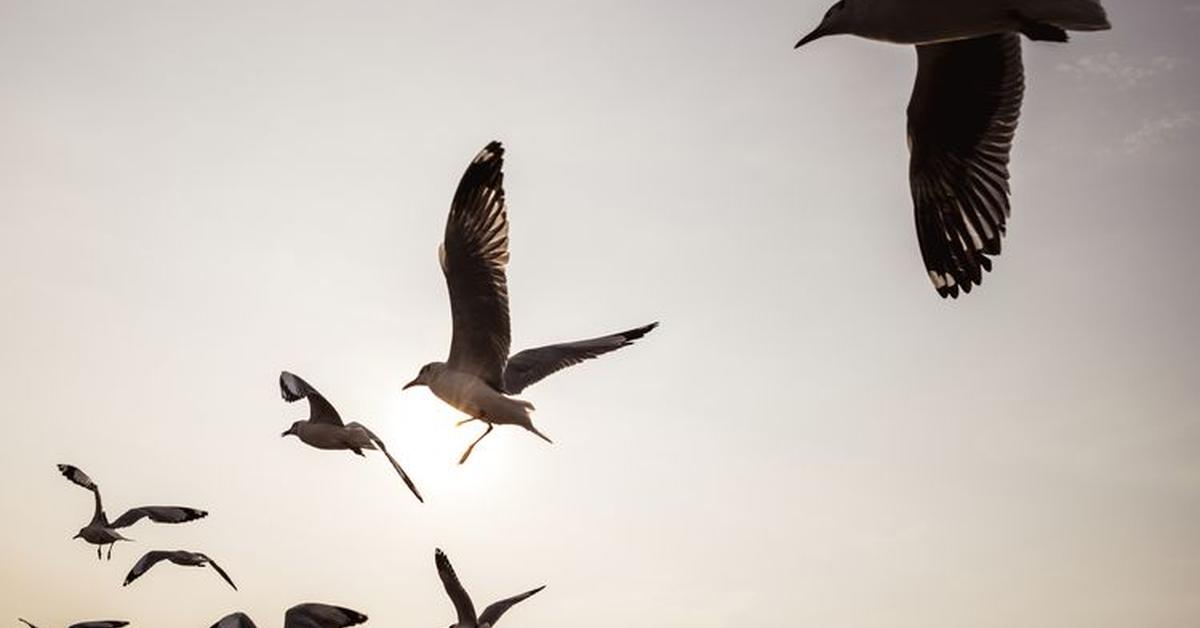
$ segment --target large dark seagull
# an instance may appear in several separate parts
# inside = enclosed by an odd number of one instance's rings
[[[919,66],[908,110],[908,140],[910,151],[910,180],[919,245],[930,278],[941,297],[956,297],[982,282],[983,272],[992,270],[991,256],[999,255],[1010,209],[1008,164],[1024,91],[1020,33],[1035,41],[1067,42],[1067,30],[1093,31],[1111,28],[1099,0],[841,0],[829,9],[820,25],[796,44],[796,48],[828,35],[843,34],[916,46]]]
[[[447,361],[426,364],[405,388],[424,384],[441,400],[470,416],[458,425],[477,420],[487,424],[486,431],[470,445],[459,460],[465,462],[477,444],[499,424],[519,425],[550,443],[550,439],[535,428],[531,419],[532,404],[512,397],[554,372],[631,344],[657,327],[655,323],[600,337],[525,350],[510,357],[510,319],[505,269],[509,260],[508,225],[503,178],[504,149],[499,142],[491,142],[475,157],[462,177],[452,202],[439,255],[449,292],[453,326],[450,352]]]

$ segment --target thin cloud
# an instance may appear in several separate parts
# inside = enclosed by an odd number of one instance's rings
[[[1118,52],[1111,52],[1102,54],[1087,55],[1071,63],[1059,63],[1057,70],[1074,76],[1079,79],[1088,78],[1096,78],[1112,82],[1120,89],[1131,89],[1148,80],[1173,72],[1184,63],[1183,59],[1167,56],[1157,56],[1144,63],[1140,63]]]
[[[1154,146],[1161,145],[1173,137],[1200,127],[1200,110],[1190,110],[1173,114],[1156,119],[1144,121],[1138,129],[1125,137],[1122,143],[1125,154],[1138,154]]]

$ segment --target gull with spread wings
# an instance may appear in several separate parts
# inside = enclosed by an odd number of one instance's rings
[[[378,450],[386,457],[400,477],[419,501],[423,502],[423,498],[411,479],[387,449],[382,440],[366,427],[355,421],[345,425],[336,409],[314,388],[298,376],[284,370],[280,375],[279,382],[283,398],[290,403],[303,399],[309,400],[310,419],[297,421],[281,436],[295,435],[304,443],[319,449],[330,450],[347,450],[364,457],[363,450]]]
[[[120,628],[129,625],[129,621],[117,620],[93,620],[70,625],[68,628]],[[19,618],[17,619],[30,628],[38,628],[25,619]]]
[[[165,560],[180,566],[191,567],[200,567],[209,566],[236,591],[238,589],[227,573],[214,561],[206,555],[202,553],[183,550],[168,551],[160,550],[153,550],[145,554],[133,567],[127,575],[122,586],[127,586],[157,564]]]
[[[481,614],[477,616],[471,599],[460,582],[446,554],[440,549],[435,550],[435,563],[442,583],[455,608],[458,620],[448,628],[493,628],[503,614],[516,604],[530,597],[544,589],[544,585],[517,595],[498,601],[488,606]]]
[[[193,508],[180,506],[144,506],[130,509],[110,523],[104,510],[98,485],[85,473],[76,466],[65,464],[58,464],[58,470],[70,481],[91,491],[94,497],[94,513],[91,522],[77,533],[73,538],[82,538],[87,542],[97,546],[97,558],[102,559],[102,546],[109,545],[107,557],[111,559],[113,545],[119,541],[133,541],[119,534],[118,530],[128,527],[145,518],[157,523],[180,523],[192,521],[207,516],[207,512]]]
[[[367,616],[352,609],[320,603],[304,603],[292,607],[285,612],[284,628],[345,628],[367,622]],[[210,628],[256,628],[256,625],[251,618],[244,613],[239,612],[227,615]]]
[[[554,372],[631,344],[658,326],[654,323],[611,335],[525,350],[510,357],[510,317],[505,269],[509,260],[508,225],[503,178],[504,149],[499,142],[492,142],[476,156],[462,177],[452,203],[438,257],[449,289],[453,331],[448,361],[427,363],[405,388],[424,384],[441,400],[470,416],[458,425],[477,420],[487,424],[486,430],[464,451],[459,464],[465,462],[477,444],[499,424],[518,425],[551,443],[531,422],[532,403],[510,397]]]

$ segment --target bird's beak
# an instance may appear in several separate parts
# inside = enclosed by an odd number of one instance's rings
[[[78,533],[72,537],[71,536],[72,540],[76,539],[81,538],[82,534],[80,533]]]
[[[824,24],[822,24],[815,29],[810,33],[802,38],[794,47],[795,50],[811,42],[824,37],[830,34]]]
[[[402,386],[402,390],[406,390],[412,387],[416,386],[420,384],[420,379],[419,377]]]
[[[285,437],[290,435],[294,432],[289,428],[288,430],[284,431],[281,435],[281,437]]]

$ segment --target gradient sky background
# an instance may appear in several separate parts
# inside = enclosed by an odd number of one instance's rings
[[[206,626],[235,609],[277,627],[287,606],[309,600],[346,604],[371,615],[370,626],[447,626],[454,616],[433,568],[433,547],[445,547],[478,605],[545,583],[549,587],[503,620],[524,628],[803,626],[830,628],[1192,628],[1200,623],[1200,249],[1200,43],[1200,3],[1190,0],[1108,0],[1114,32],[1077,35],[1070,45],[1026,44],[1028,91],[1013,160],[1014,210],[1004,254],[979,291],[956,303],[937,299],[921,265],[908,197],[904,115],[916,59],[911,49],[839,37],[793,53],[791,44],[818,21],[829,0],[606,2],[83,2],[0,0],[0,393],[6,401],[0,473],[0,624],[20,615],[50,627],[90,618],[128,618],[140,626]],[[463,468],[454,464],[479,427],[452,427],[459,415],[422,390],[399,392],[424,362],[445,358],[451,325],[436,253],[452,191],[470,158],[492,138],[507,143],[514,350],[663,320],[663,327],[639,345],[556,376],[525,392],[552,447],[515,428],[497,430]],[[429,503],[417,505],[381,457],[314,451],[278,434],[308,410],[281,402],[275,378],[284,367],[304,375],[348,417],[372,425],[416,479]],[[77,463],[101,484],[110,514],[143,503],[182,503],[211,510],[209,519],[178,527],[138,525],[108,563],[71,535],[91,517],[91,498],[56,474],[55,462]],[[205,550],[229,570],[242,589],[234,593],[209,572],[163,566],[125,590],[120,579],[144,550]]]

